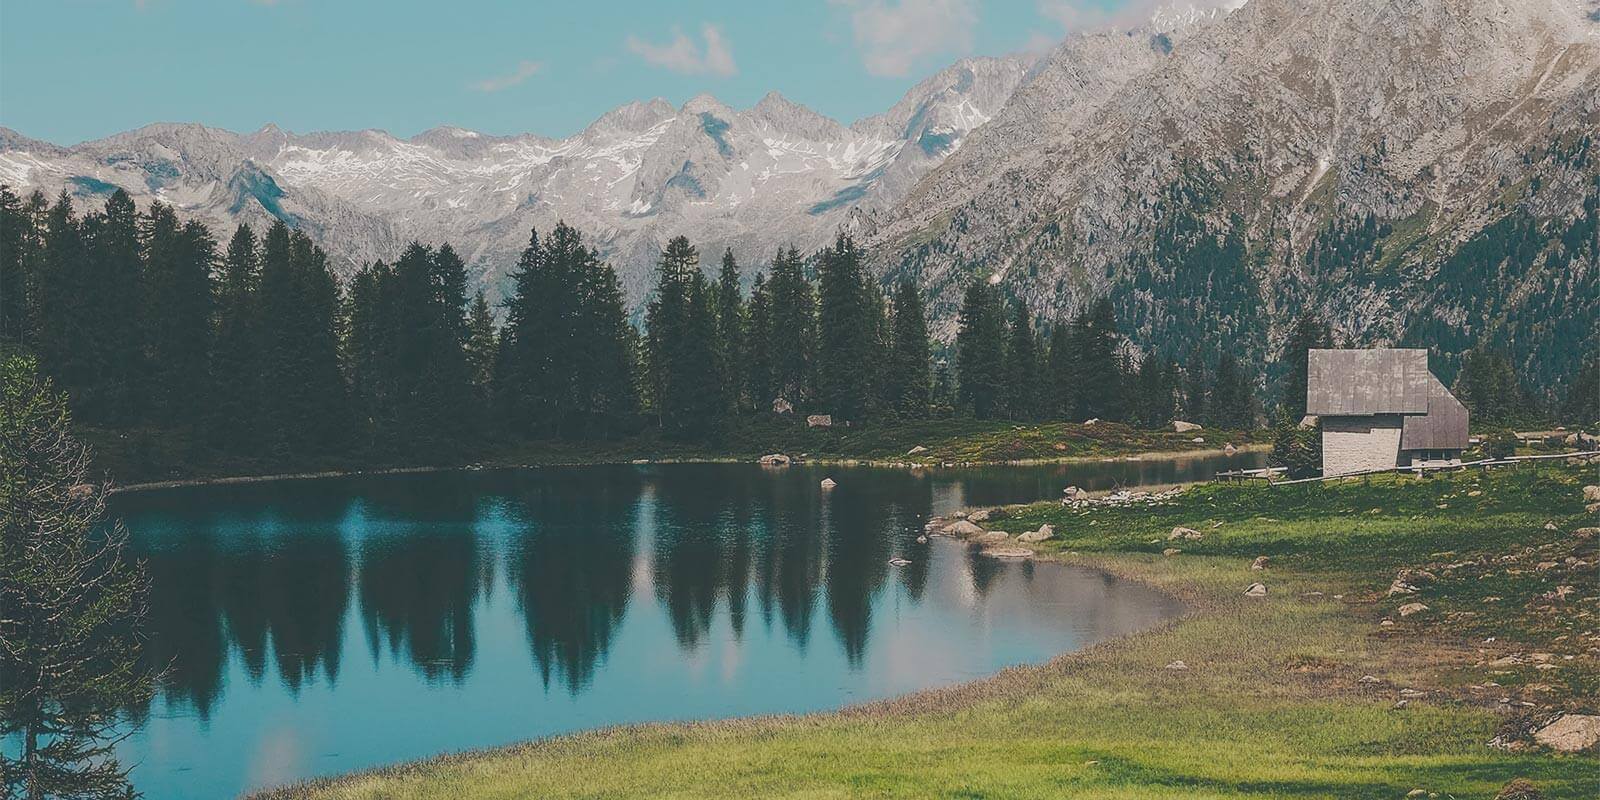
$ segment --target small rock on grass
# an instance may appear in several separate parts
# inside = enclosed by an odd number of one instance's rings
[[[1168,537],[1168,541],[1179,540],[1198,540],[1202,538],[1203,534],[1196,530],[1188,527],[1179,526],[1173,528]]]
[[[1600,715],[1572,714],[1563,714],[1534,733],[1534,741],[1561,752],[1579,752],[1596,749],[1600,742]]]
[[[1495,796],[1495,800],[1543,800],[1543,795],[1533,783],[1524,778],[1516,778],[1507,783]]]
[[[1429,607],[1422,603],[1414,602],[1405,604],[1399,607],[1398,611],[1402,617],[1408,617],[1414,614],[1429,610]]]
[[[1251,597],[1263,597],[1267,595],[1267,587],[1259,582],[1251,584],[1245,591],[1244,594]]]
[[[1256,571],[1265,570],[1268,565],[1268,557],[1263,555],[1255,558],[1250,566],[1251,570]]]
[[[1162,555],[1168,557],[1176,555],[1182,552],[1179,548],[1167,548],[1162,551]]]
[[[1187,671],[1189,668],[1185,662],[1181,660],[1176,660],[1166,665],[1164,669],[1172,671]]]

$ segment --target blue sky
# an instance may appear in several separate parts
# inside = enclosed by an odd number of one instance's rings
[[[501,134],[571,135],[606,110],[628,101],[661,96],[677,104],[702,91],[744,108],[772,89],[844,122],[884,110],[913,84],[962,55],[997,55],[1043,47],[1077,28],[1125,22],[1147,16],[1154,0],[791,0],[652,2],[491,2],[484,0],[0,0],[0,125],[65,145],[158,121],[197,122],[247,132],[271,121],[296,132],[379,127],[404,137],[441,124]]]

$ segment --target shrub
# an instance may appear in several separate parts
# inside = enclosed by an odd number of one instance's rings
[[[1294,479],[1315,477],[1321,474],[1322,449],[1320,433],[1315,427],[1301,428],[1290,419],[1281,419],[1274,429],[1273,448],[1269,459],[1272,466],[1285,468],[1287,477]]]
[[[1503,459],[1514,455],[1518,444],[1518,440],[1515,434],[1509,430],[1501,429],[1489,433],[1485,439],[1482,447],[1485,457],[1492,459]]]

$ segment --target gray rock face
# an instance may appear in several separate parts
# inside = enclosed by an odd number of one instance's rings
[[[1581,0],[1255,0],[1162,37],[1149,30],[1073,36],[1051,53],[994,119],[923,180],[896,210],[872,217],[868,239],[888,276],[915,275],[927,285],[939,336],[951,339],[961,292],[975,273],[993,271],[1013,294],[1050,319],[1076,314],[1095,298],[1111,295],[1135,345],[1267,333],[1253,358],[1276,351],[1302,303],[1313,303],[1344,337],[1367,344],[1480,329],[1508,315],[1535,340],[1549,321],[1522,296],[1576,323],[1600,285],[1592,244],[1579,260],[1562,245],[1539,248],[1516,275],[1480,271],[1464,245],[1481,235],[1491,243],[1521,229],[1587,230],[1600,174],[1600,155],[1550,156],[1594,137],[1600,106],[1600,23]],[[1579,356],[1546,340],[1531,343],[1524,359],[1545,377],[1571,373]]]

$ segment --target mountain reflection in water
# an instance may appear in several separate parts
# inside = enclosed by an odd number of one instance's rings
[[[1202,478],[1228,460],[932,471],[808,467],[771,471],[748,465],[622,466],[384,476],[205,487],[123,495],[115,502],[152,577],[149,658],[167,670],[162,692],[122,748],[138,786],[151,797],[211,797],[289,780],[608,724],[820,709],[966,680],[1153,624],[1176,612],[1173,603],[1139,586],[1059,565],[997,562],[952,541],[915,542],[928,515],[960,507],[1054,497],[1066,483],[1094,486]],[[828,493],[817,485],[827,475],[841,484]]]

